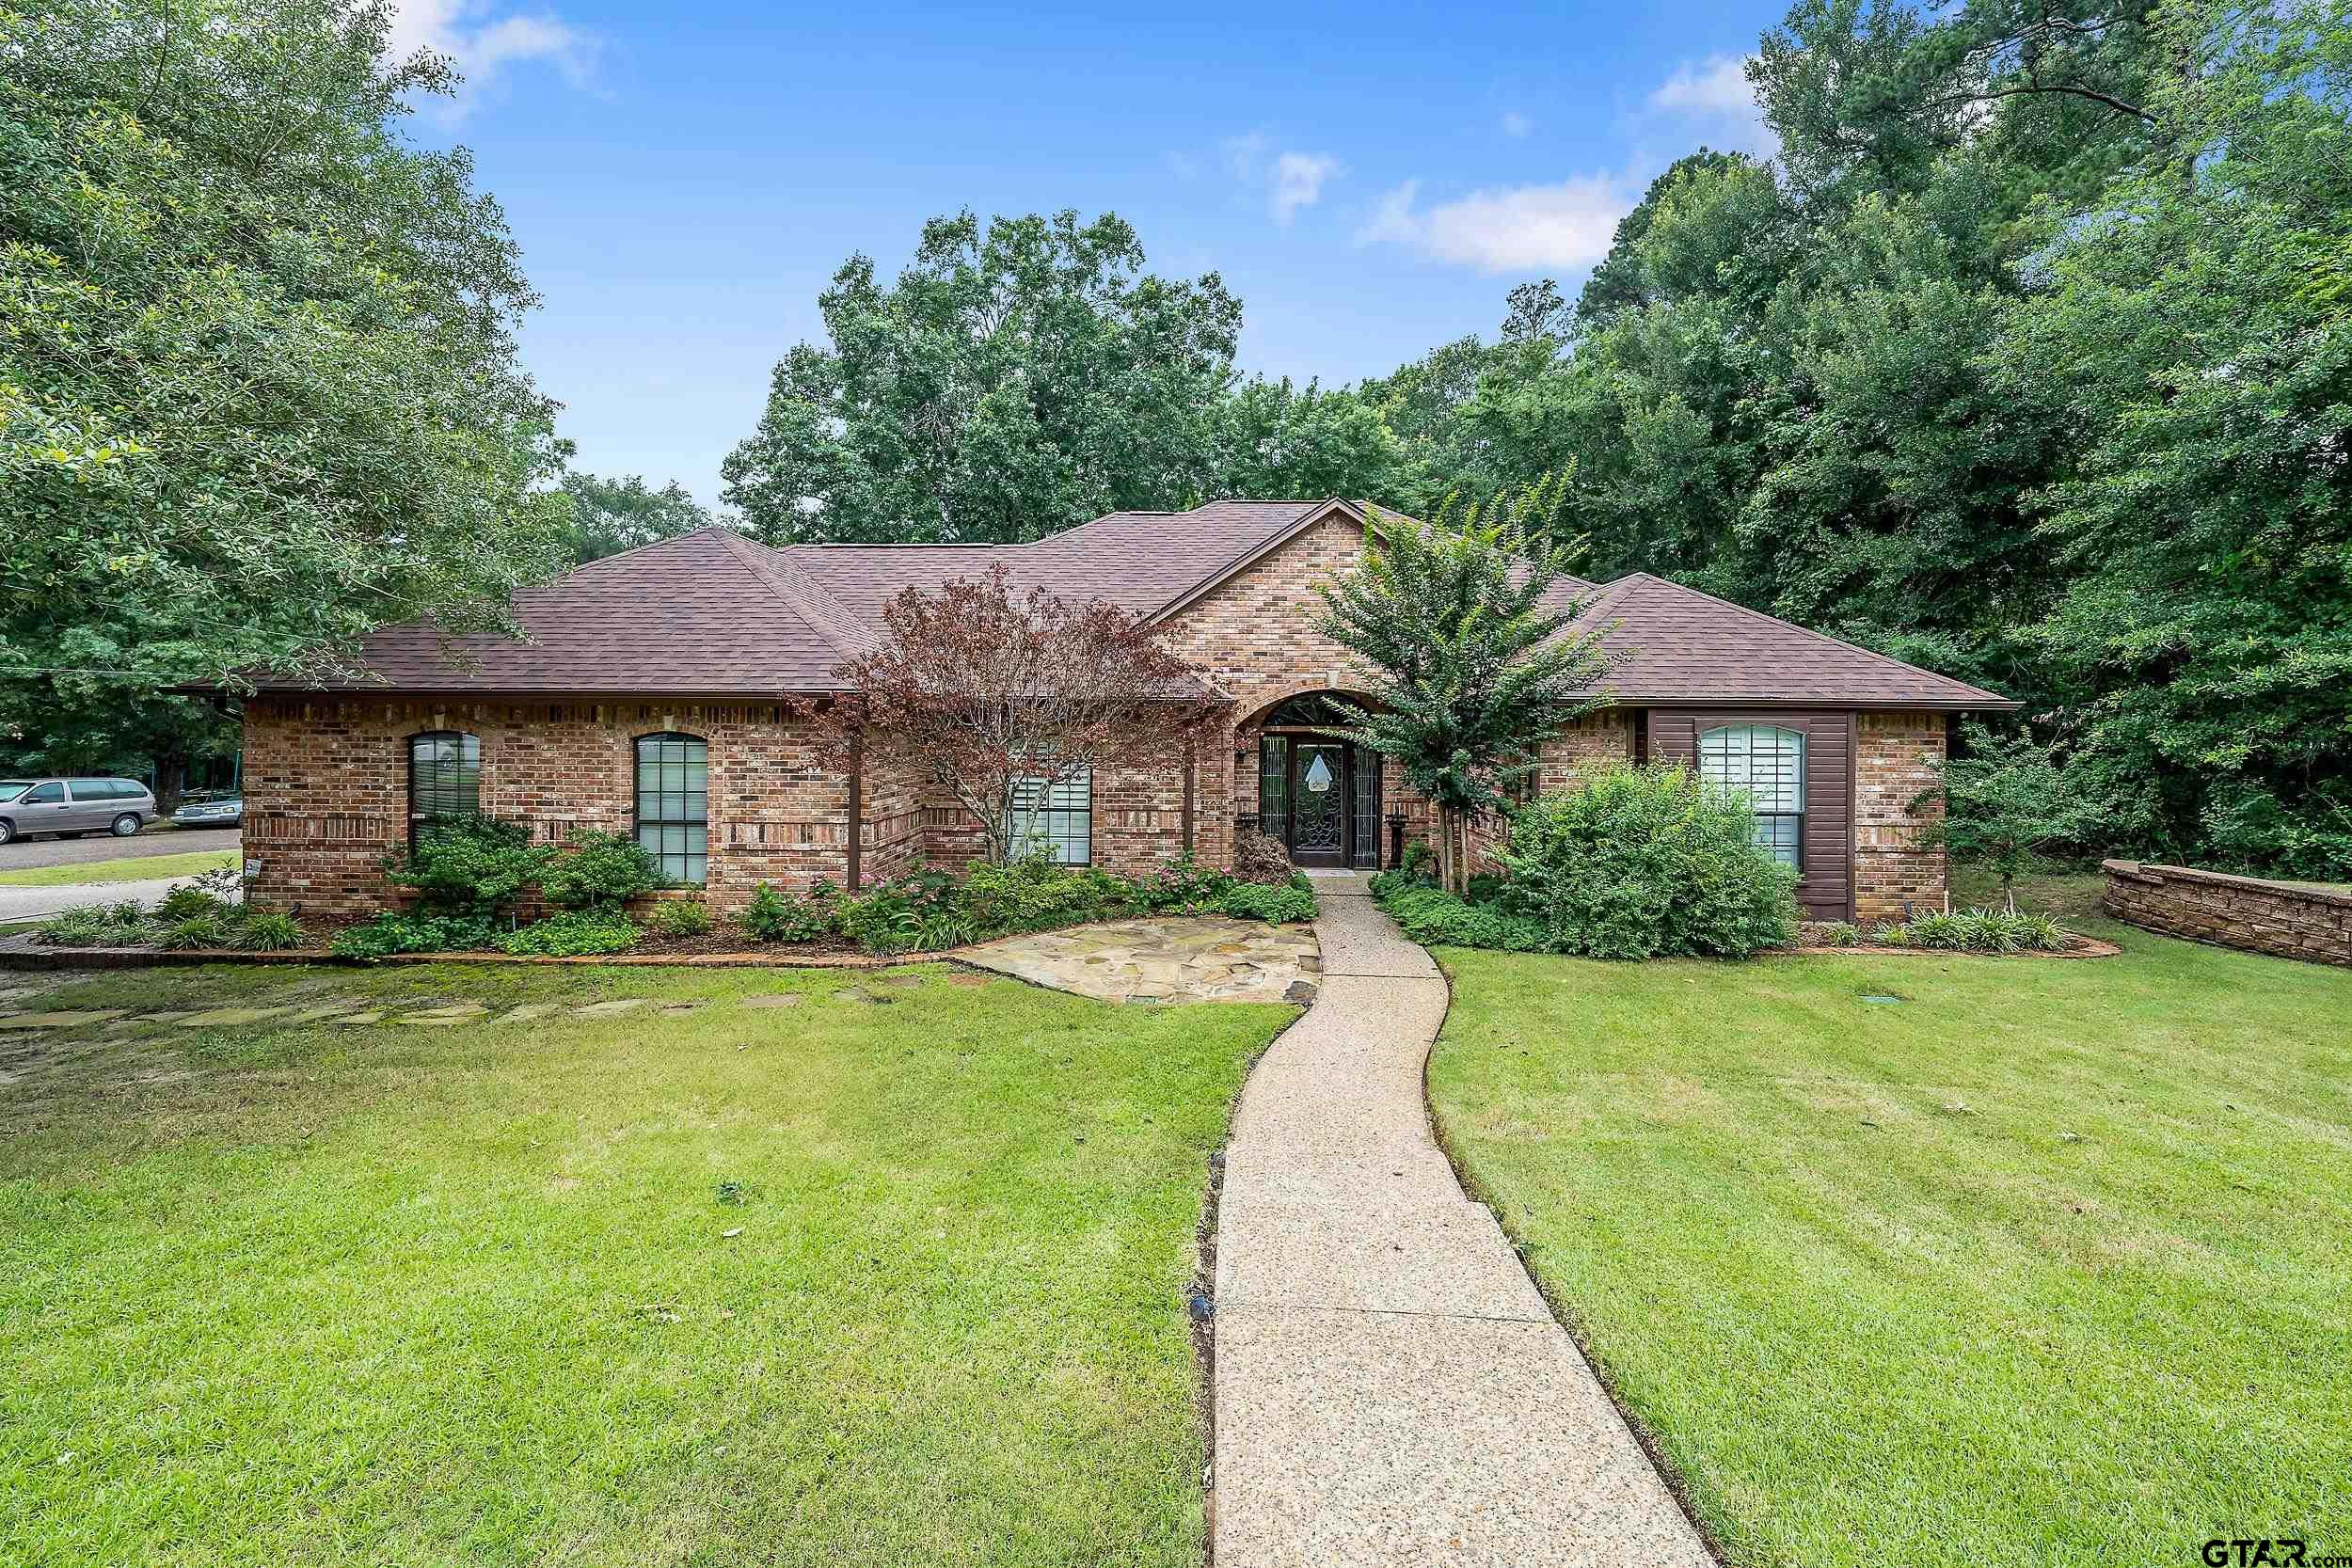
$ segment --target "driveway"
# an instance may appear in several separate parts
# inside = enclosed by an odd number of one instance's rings
[[[130,839],[119,839],[102,831],[77,840],[45,838],[17,841],[0,847],[0,871],[75,864],[153,855],[241,850],[241,831],[188,830],[152,826]]]

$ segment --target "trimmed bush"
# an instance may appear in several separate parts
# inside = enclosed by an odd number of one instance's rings
[[[628,916],[612,910],[576,910],[526,925],[497,939],[498,951],[512,955],[567,957],[617,953],[635,945],[643,932]]]
[[[1707,786],[1678,765],[1613,765],[1582,770],[1580,786],[1541,797],[1512,814],[1509,842],[1494,855],[1506,879],[1493,892],[1492,905],[1509,917],[1540,925],[1548,950],[1608,958],[1645,958],[1661,955],[1740,957],[1794,940],[1796,874],[1755,844],[1752,816],[1741,799]]]
[[[660,885],[660,865],[654,855],[632,836],[613,832],[584,831],[571,836],[568,849],[549,862],[538,880],[542,895],[548,903],[560,909],[614,911]]]

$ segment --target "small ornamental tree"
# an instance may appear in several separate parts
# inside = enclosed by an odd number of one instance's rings
[[[1569,628],[1581,605],[1551,594],[1565,574],[1566,547],[1547,544],[1565,486],[1562,476],[1457,512],[1450,497],[1430,524],[1374,512],[1359,568],[1323,589],[1322,633],[1364,657],[1379,673],[1367,693],[1377,706],[1347,709],[1350,739],[1398,760],[1409,784],[1436,804],[1439,881],[1449,892],[1465,893],[1471,874],[1469,831],[1482,817],[1505,807],[1511,786],[1535,771],[1539,743],[1566,721],[1596,705],[1595,688],[1607,668],[1596,633]]]
[[[956,579],[934,593],[911,588],[883,607],[884,637],[876,648],[835,668],[848,693],[818,710],[838,753],[863,743],[868,757],[899,765],[960,802],[979,822],[991,862],[1006,863],[1028,838],[1050,788],[1106,768],[1170,765],[1229,707],[1138,619],[1100,601],[1079,606],[1035,588],[1018,595],[1000,563],[977,579]]]
[[[1940,800],[1945,816],[1930,832],[1929,840],[1964,858],[1981,860],[2000,874],[2007,908],[2015,913],[2013,883],[2042,849],[2057,844],[2089,845],[2108,822],[2107,807],[2070,779],[2053,749],[2024,734],[2001,737],[1978,722],[1963,725],[1963,752],[1942,764],[1940,784],[1915,799],[1911,809]]]

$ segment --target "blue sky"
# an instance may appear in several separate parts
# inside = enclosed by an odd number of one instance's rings
[[[426,105],[416,134],[473,150],[480,183],[503,202],[545,306],[525,327],[523,352],[589,470],[677,480],[715,502],[721,459],[758,419],[771,364],[793,342],[821,334],[815,297],[845,257],[863,250],[894,274],[927,217],[947,212],[1115,211],[1136,226],[1154,272],[1220,275],[1244,303],[1243,369],[1341,383],[1385,371],[1466,331],[1491,335],[1513,283],[1552,275],[1572,292],[1649,177],[1698,143],[1768,150],[1738,67],[1784,6],[1606,0],[1581,6],[1375,10],[1360,7],[930,8],[876,1],[807,9],[731,3],[649,8],[568,0],[403,0],[394,38],[454,54],[469,83],[459,103]]]

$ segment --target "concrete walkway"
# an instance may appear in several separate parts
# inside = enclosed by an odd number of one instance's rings
[[[1554,1322],[1487,1209],[1468,1200],[1429,1132],[1422,1066],[1445,1012],[1448,991],[1433,962],[1347,878],[1318,879],[1325,985],[1314,1006],[1269,1050],[1248,1082],[1228,1149],[1218,1219],[1216,1313],[1214,1545],[1217,1568],[1342,1568],[1376,1564],[1711,1564],[1711,1559],[1569,1338]]]

